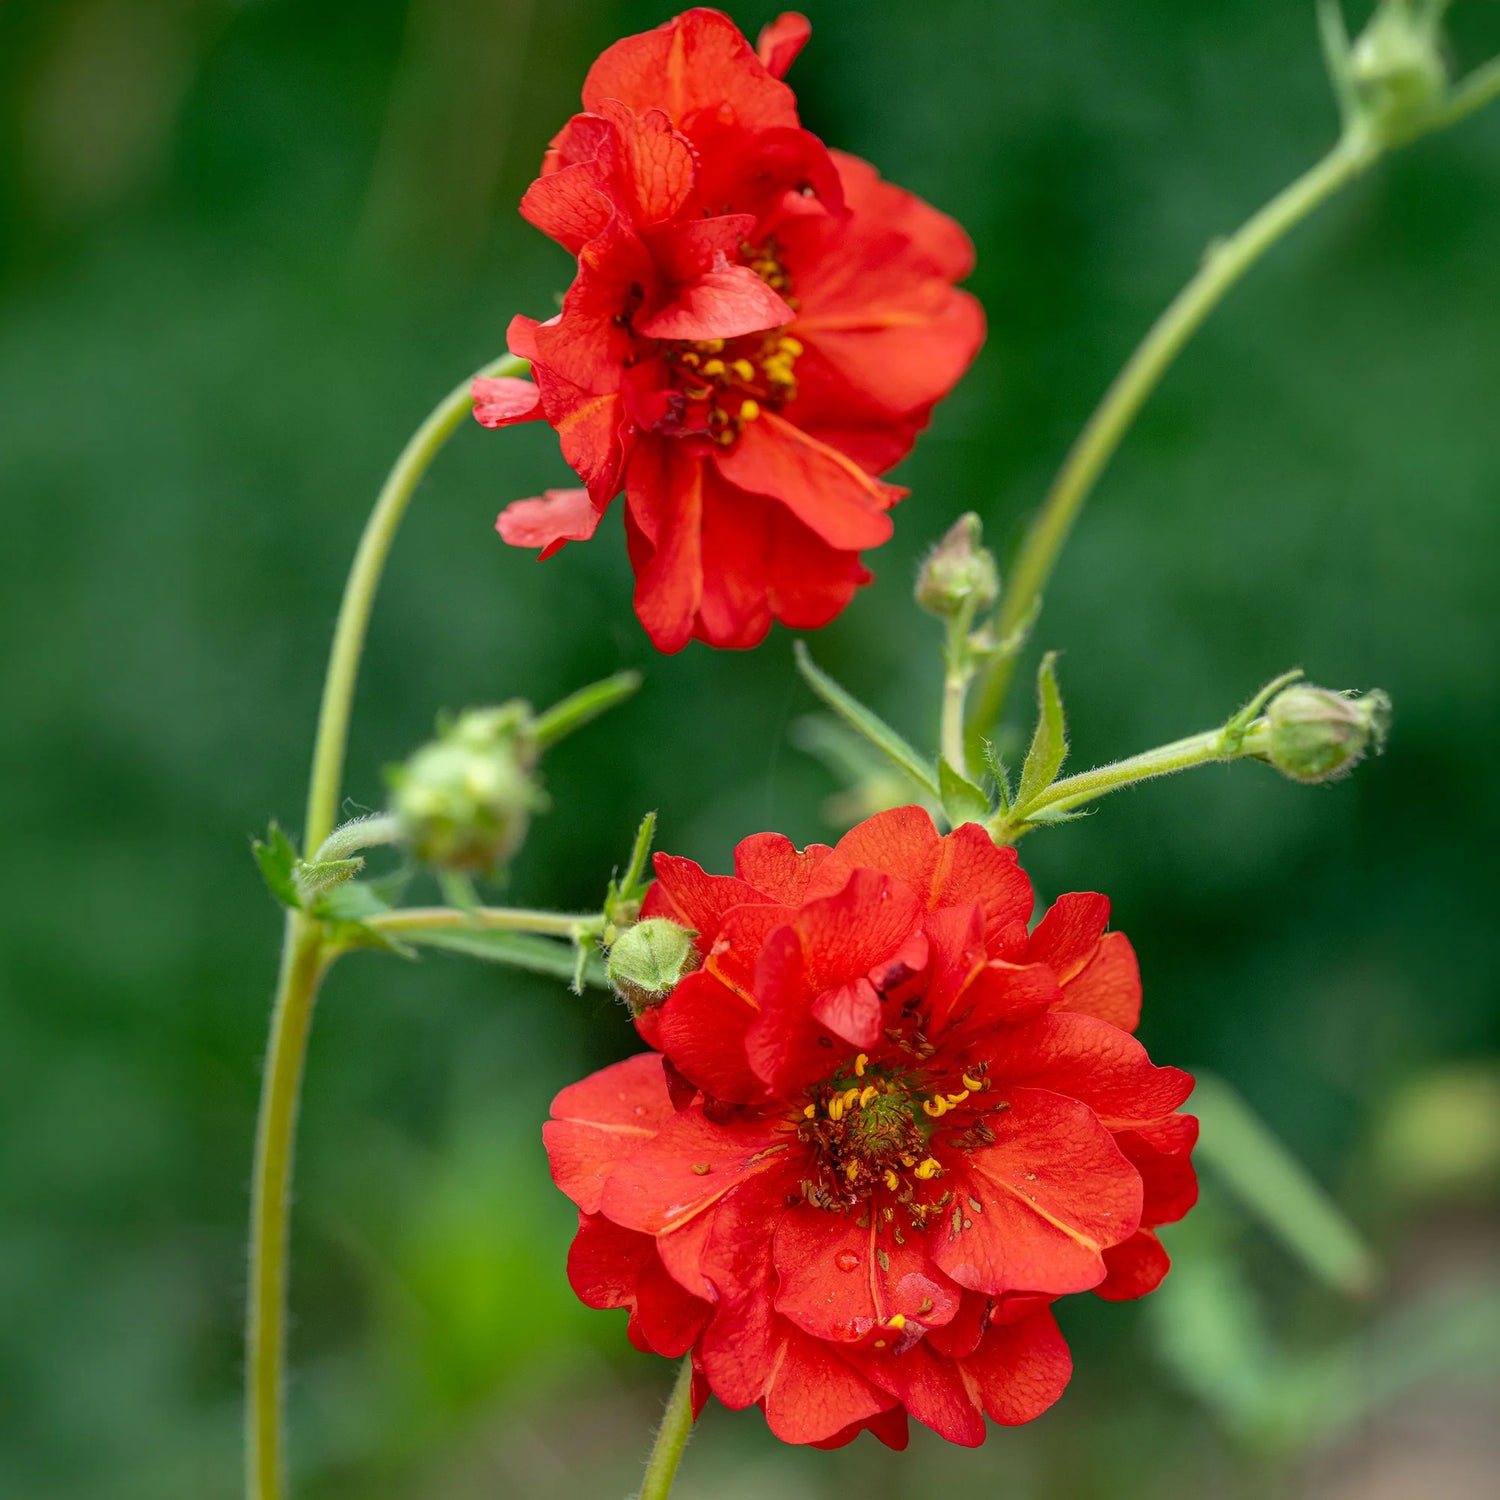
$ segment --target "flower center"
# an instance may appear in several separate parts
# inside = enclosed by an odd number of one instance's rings
[[[727,447],[736,440],[746,424],[757,419],[765,410],[778,411],[797,396],[797,383],[793,367],[804,346],[781,328],[728,340],[668,341],[661,353],[671,367],[686,406],[680,422],[685,429],[705,432],[716,444]],[[763,248],[741,246],[749,267],[794,307],[789,280],[773,241]]]

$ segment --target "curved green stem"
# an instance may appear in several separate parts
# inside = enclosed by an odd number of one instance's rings
[[[247,1494],[251,1500],[278,1500],[282,1492],[281,1418],[284,1358],[288,1212],[298,1101],[313,1007],[319,984],[336,954],[321,923],[301,912],[288,915],[260,1101],[252,1185],[246,1379]],[[394,536],[416,486],[441,447],[471,409],[471,378],[456,386],[431,413],[404,448],[381,489],[353,560],[337,621],[320,707],[302,848],[321,851],[334,829],[354,687],[374,597]],[[493,376],[524,373],[526,362],[507,355],[478,373]]]
[[[658,1431],[638,1500],[668,1500],[677,1470],[693,1426],[691,1405],[692,1361],[690,1356],[682,1360],[661,1426]]]
[[[509,908],[479,907],[470,911],[445,907],[416,908],[412,907],[387,912],[366,919],[365,925],[379,931],[398,935],[420,931],[479,928],[572,938],[602,927],[605,920],[601,913],[573,914]]]
[[[258,1123],[253,1174],[249,1298],[247,1321],[246,1488],[250,1500],[274,1500],[281,1492],[281,1422],[288,1245],[288,1213],[297,1111],[311,1015],[317,991],[332,959],[324,949],[321,925],[300,913],[288,913],[280,977],[272,1017]]]
[[[303,848],[316,848],[331,833],[336,817],[354,688],[375,593],[394,537],[415,488],[439,450],[472,409],[470,377],[453,389],[415,432],[390,471],[363,531],[348,578],[335,630],[322,697],[303,837]],[[523,374],[528,367],[526,361],[507,355],[477,372],[478,376],[493,377]]]
[[[1179,352],[1240,277],[1273,245],[1327,199],[1365,170],[1379,156],[1379,148],[1362,132],[1349,132],[1314,166],[1265,205],[1232,236],[1212,247],[1197,273],[1154,324],[1106,392],[1068,454],[1025,539],[1006,582],[995,634],[1002,639],[1012,634],[1032,613],[1085,501],[1128,428]],[[1017,653],[995,660],[982,679],[970,719],[971,734],[985,735],[1002,712]]]

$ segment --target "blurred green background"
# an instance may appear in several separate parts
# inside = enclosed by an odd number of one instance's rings
[[[35,1500],[216,1500],[238,1492],[243,1236],[258,1072],[280,924],[248,853],[271,814],[296,828],[323,659],[345,567],[373,492],[404,436],[454,380],[499,351],[512,312],[548,315],[570,266],[514,209],[594,56],[614,38],[666,19],[666,6],[593,0],[0,0],[0,825],[5,838],[0,915],[0,1495]],[[1171,1238],[1179,1269],[1145,1305],[1065,1304],[1079,1372],[1059,1409],[968,1454],[918,1435],[909,1454],[782,1450],[754,1414],[710,1413],[683,1472],[682,1500],[914,1495],[1456,1497],[1487,1495],[1496,1462],[1497,1186],[1495,747],[1500,741],[1500,108],[1385,164],[1259,267],[1173,371],[1103,483],[1052,589],[1037,641],[1060,648],[1078,767],[1207,726],[1289,664],[1332,686],[1385,686],[1398,706],[1390,751],[1341,786],[1305,791],[1247,765],[1141,790],[1022,847],[1040,892],[1103,888],[1142,956],[1152,1054],[1220,1074],[1294,1148],[1379,1250],[1384,1280],[1362,1303],[1324,1288],[1209,1175],[1203,1208]],[[793,76],[809,126],[962,219],[974,238],[991,342],[898,478],[912,489],[872,587],[814,644],[821,663],[924,743],[937,723],[937,629],[908,602],[915,561],[963,507],[979,509],[1003,554],[1102,386],[1202,252],[1329,144],[1336,126],[1306,0],[1204,6],[1200,0],[829,0]],[[556,1088],[634,1047],[614,1002],[438,955],[417,964],[360,954],[334,974],[314,1027],[295,1214],[292,1459],[302,1497],[610,1497],[630,1488],[670,1372],[625,1346],[622,1316],[577,1307],[562,1274],[573,1211],[549,1183],[537,1127]],[[647,673],[640,697],[548,758],[552,799],[505,892],[522,903],[591,907],[645,808],[660,808],[662,845],[724,870],[736,838],[765,827],[816,840],[835,782],[788,739],[812,705],[780,630],[755,654],[654,657],[633,618],[618,522],[542,567],[492,534],[502,504],[568,479],[548,432],[470,430],[455,440],[420,493],[381,595],[354,724],[350,809],[380,803],[380,770],[426,735],[436,710],[522,694],[540,705],[624,665]],[[1466,62],[1500,51],[1500,5],[1459,0],[1454,32]],[[750,35],[775,9],[749,0],[734,15]]]

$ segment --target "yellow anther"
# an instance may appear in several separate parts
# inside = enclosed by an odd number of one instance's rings
[[[887,1347],[887,1344],[885,1340],[874,1340],[873,1347],[877,1349],[883,1349]]]
[[[914,1166],[916,1162],[916,1158],[908,1154],[902,1154],[900,1159],[903,1166],[910,1168]]]
[[[804,346],[799,340],[791,336],[782,336],[777,343],[777,347],[787,355],[794,358],[803,352]]]
[[[702,363],[702,373],[706,376],[712,378],[723,374],[725,370],[725,363],[721,360],[714,357]]]
[[[899,1188],[899,1178],[893,1169],[887,1168],[884,1174],[884,1180],[887,1186],[890,1190],[895,1191]]]
[[[947,1102],[942,1096],[922,1101],[922,1109],[925,1114],[934,1119],[940,1118],[950,1108]]]
[[[861,1108],[866,1107],[878,1096],[880,1091],[875,1085],[872,1084],[865,1087],[859,1096],[859,1104]]]
[[[850,1109],[854,1108],[856,1103],[859,1099],[862,1091],[857,1087],[852,1087],[845,1091],[842,1097],[845,1108]]]
[[[699,356],[689,351],[684,351],[680,356],[680,362],[688,366],[695,367],[699,364]]]
[[[966,1089],[960,1093],[945,1095],[947,1103],[951,1106],[956,1106],[964,1102],[969,1096],[969,1091]]]
[[[935,1158],[929,1157],[921,1161],[913,1170],[916,1177],[922,1180],[930,1180],[940,1175],[942,1171],[941,1163]]]
[[[723,351],[724,344],[724,340],[717,338],[699,342],[699,347],[710,354],[717,354]]]
[[[754,421],[760,414],[761,409],[759,403],[752,399],[747,399],[741,405],[739,415],[744,421]]]
[[[748,359],[740,358],[732,362],[729,367],[741,380],[747,382],[753,380],[755,373],[755,367]]]
[[[816,1106],[810,1103],[804,1107],[803,1114],[804,1118],[810,1119],[815,1117],[816,1113]]]
[[[905,1315],[897,1313],[891,1316],[887,1321],[886,1326],[898,1330],[903,1329],[907,1321]]]
[[[836,1121],[840,1120],[845,1110],[843,1097],[836,1095],[828,1101],[828,1113],[831,1120]]]
[[[859,1175],[860,1163],[856,1160],[852,1160],[847,1163],[845,1170],[847,1178],[852,1181]]]
[[[976,1079],[965,1072],[961,1078],[961,1082],[967,1090],[974,1092],[982,1091],[985,1086],[983,1080]]]
[[[854,1070],[857,1077],[863,1077],[869,1060],[868,1055],[862,1052],[857,1055],[854,1065]]]

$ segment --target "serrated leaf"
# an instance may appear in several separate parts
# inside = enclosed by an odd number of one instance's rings
[[[312,901],[325,892],[353,878],[365,865],[363,857],[356,856],[344,859],[329,860],[312,863],[298,861],[294,869],[294,879],[296,888],[304,902]]]
[[[1055,672],[1056,652],[1047,652],[1038,667],[1038,721],[1023,767],[1015,802],[1023,814],[1027,805],[1050,786],[1061,768],[1067,753],[1065,717]]]
[[[988,819],[990,812],[989,801],[981,789],[952,767],[945,757],[940,757],[938,764],[938,775],[940,794],[943,810],[951,826],[956,828],[965,823],[974,822],[983,823]]]
[[[298,858],[295,847],[274,820],[269,827],[266,840],[255,840],[252,844],[253,853],[268,888],[275,899],[285,907],[295,910],[302,908],[302,901],[297,888],[295,874]]]
[[[574,978],[577,961],[575,946],[538,935],[477,928],[431,929],[403,933],[404,940],[413,944],[441,949],[559,979],[571,984]],[[598,988],[609,989],[602,958],[595,952],[584,950],[583,982]]]
[[[1316,1276],[1347,1295],[1363,1295],[1376,1279],[1376,1261],[1356,1230],[1311,1174],[1231,1087],[1218,1078],[1199,1076],[1191,1107],[1202,1123],[1197,1157],[1213,1170],[1238,1200]]]
[[[813,690],[840,718],[883,754],[920,788],[930,796],[941,801],[939,788],[932,768],[905,739],[870,710],[860,703],[813,662],[804,643],[799,639],[793,643],[797,669]]]
[[[1002,815],[1009,813],[1011,805],[1011,791],[1009,770],[991,741],[987,739],[981,741],[983,756],[995,783],[998,809]]]

